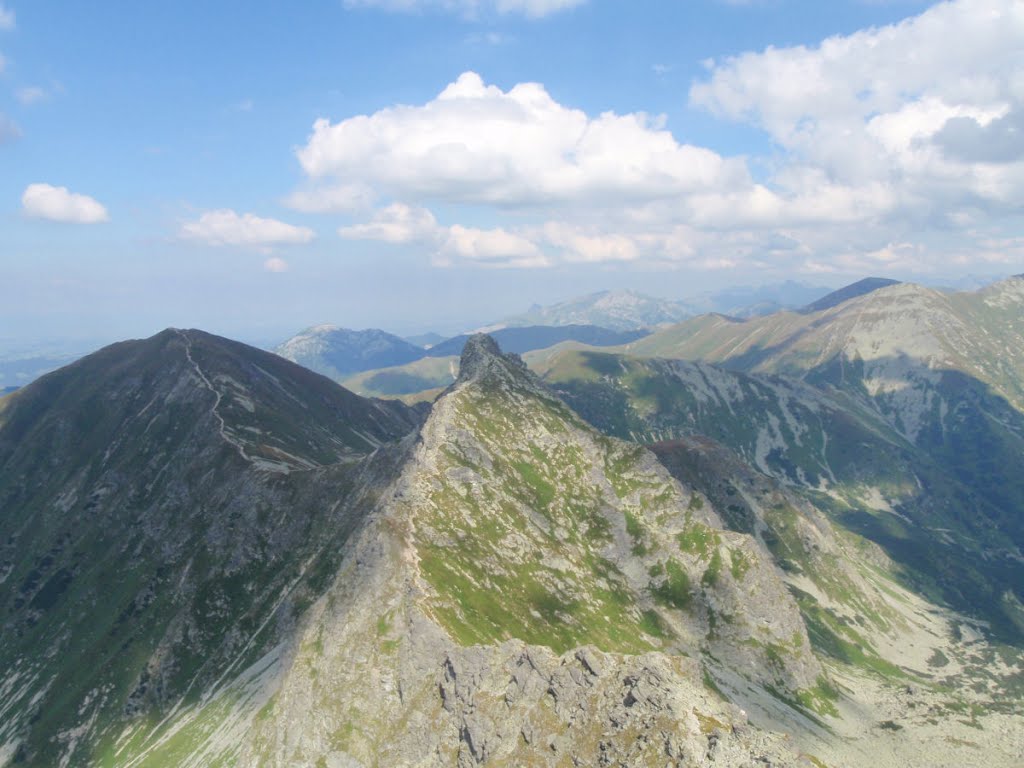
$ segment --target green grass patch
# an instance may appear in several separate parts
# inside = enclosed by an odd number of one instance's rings
[[[656,601],[663,605],[683,610],[687,609],[691,605],[692,599],[689,576],[678,562],[670,558],[665,564],[666,578],[662,583],[652,586],[651,591]]]

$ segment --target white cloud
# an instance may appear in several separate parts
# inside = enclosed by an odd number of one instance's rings
[[[440,229],[434,215],[427,209],[396,203],[376,212],[370,222],[339,228],[339,235],[344,238],[374,240],[397,244],[412,243],[428,243],[436,241],[440,238]]]
[[[4,3],[0,3],[0,30],[9,30],[14,29],[16,22],[15,12],[7,8]]]
[[[973,158],[997,159],[984,149],[984,131],[960,131],[954,152],[939,140],[967,120],[981,129],[1024,108],[1024,5],[1018,0],[958,0],[937,4],[920,15],[896,24],[827,39],[815,47],[772,48],[711,63],[708,79],[691,87],[690,102],[727,118],[750,122],[764,129],[787,153],[787,172],[778,181],[782,190],[792,195],[814,195],[814,188],[786,186],[790,180],[814,178],[792,170],[802,164],[818,171],[834,185],[861,188],[877,183],[891,187],[891,209],[933,213],[976,201],[1005,207],[1024,192],[1021,168],[982,168],[968,161]],[[1020,158],[1024,136],[1001,127],[999,159],[1012,162]],[[972,139],[975,147],[963,146]]]
[[[264,261],[264,269],[269,272],[276,273],[281,273],[289,271],[289,266],[288,262],[281,258],[277,257],[270,257]]]
[[[561,251],[569,261],[588,262],[632,261],[640,257],[640,248],[636,239],[619,233],[588,233],[577,227],[560,222],[548,222],[543,226],[542,235],[545,241]]]
[[[97,223],[109,221],[109,216],[105,207],[93,198],[85,195],[70,192],[66,187],[57,187],[43,183],[34,183],[27,187],[22,196],[22,210],[28,216],[69,223]]]
[[[743,161],[727,161],[711,150],[678,143],[659,120],[642,113],[619,115],[607,112],[594,118],[554,101],[541,84],[523,82],[506,92],[467,71],[424,106],[398,106],[334,123],[318,119],[305,146],[297,151],[303,170],[313,179],[358,180],[392,198],[524,206],[591,200],[638,201],[676,196],[701,189],[749,183]]]
[[[369,222],[342,227],[337,232],[345,239],[371,240],[401,245],[419,245],[431,251],[434,265],[449,266],[457,262],[469,262],[484,266],[527,267],[547,266],[550,262],[535,242],[526,234],[513,232],[503,228],[482,229],[460,225],[441,226],[430,211],[424,208],[395,203],[377,211]]]
[[[1024,4],[1019,0],[953,0],[900,23],[830,38],[817,45],[767,49],[707,63],[707,74],[690,89],[690,106],[761,129],[772,144],[767,157],[731,157],[677,140],[660,117],[639,112],[590,114],[555,100],[541,83],[523,83],[501,88],[468,71],[424,103],[397,105],[336,121],[318,120],[297,154],[308,185],[288,200],[301,210],[345,212],[355,219],[338,230],[342,236],[416,245],[431,253],[436,263],[542,265],[560,262],[636,263],[714,268],[917,271],[953,263],[968,252],[993,263],[1013,252],[987,245],[996,233],[1019,231],[1024,183]]]
[[[179,234],[183,239],[194,240],[217,246],[245,246],[261,248],[276,245],[309,243],[316,237],[312,229],[292,225],[273,219],[258,217],[250,213],[239,214],[229,209],[220,209],[203,213],[198,220],[184,223],[181,227]]]
[[[446,239],[435,262],[442,265],[450,264],[453,258],[495,266],[520,267],[534,267],[547,266],[549,261],[539,248],[529,239],[522,235],[510,232],[500,227],[486,230],[456,225],[448,227]]]
[[[496,12],[500,14],[520,14],[530,18],[539,18],[584,4],[588,0],[344,0],[344,5],[349,8],[364,7],[403,12],[442,11],[460,13],[467,16],[475,16],[483,12]]]

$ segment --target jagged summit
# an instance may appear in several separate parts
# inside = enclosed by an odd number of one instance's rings
[[[468,338],[462,351],[457,385],[471,381],[510,381],[515,378],[524,381],[532,379],[533,375],[518,354],[504,354],[497,343],[489,334],[479,333]]]

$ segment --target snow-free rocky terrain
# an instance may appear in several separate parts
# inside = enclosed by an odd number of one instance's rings
[[[876,408],[799,382],[784,385],[715,369],[655,366],[654,379],[692,393],[692,419],[657,419],[615,372],[640,363],[569,360],[579,376],[553,365],[547,384],[485,336],[472,337],[463,350],[458,378],[430,407],[364,399],[286,360],[200,332],[170,330],[150,339],[111,346],[0,400],[0,765],[57,766],[676,766],[1019,765],[1024,759],[1020,641],[1009,618],[997,633],[984,617],[953,609],[944,588],[847,526],[846,506],[903,520],[889,490],[912,480],[918,458],[903,431]],[[697,432],[746,396],[780,409],[751,420],[757,437],[741,439],[740,424]],[[569,406],[583,402],[571,384],[582,379],[616,396],[624,421]],[[807,434],[807,452],[762,444]],[[892,463],[890,484],[870,485],[881,462]],[[843,460],[809,436],[833,445],[849,441]],[[973,535],[966,522],[950,538]]]

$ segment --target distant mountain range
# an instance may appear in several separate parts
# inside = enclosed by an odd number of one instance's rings
[[[626,766],[1019,766],[1024,697],[1024,279],[1011,279],[972,293],[944,293],[907,283],[852,290],[816,309],[741,320],[717,314],[691,319],[611,348],[568,341],[527,353],[534,369],[483,334],[460,341],[460,357],[421,357],[404,366],[445,367],[458,374],[428,405],[366,399],[282,357],[195,330],[169,329],[149,339],[111,345],[0,399],[0,765],[55,766]],[[380,350],[404,349],[378,336]]]
[[[355,374],[370,370],[384,369],[409,364],[424,358],[458,357],[470,336],[462,335],[438,342],[427,348],[418,346],[391,334],[375,329],[358,331],[343,329],[328,324],[307,329],[275,349],[278,355],[342,382]],[[518,353],[545,348],[564,341],[574,341],[595,346],[613,346],[628,343],[647,335],[648,331],[618,331],[592,326],[576,326],[507,328],[495,332],[495,338],[511,351]]]
[[[656,298],[630,290],[600,291],[599,292],[548,306],[535,305],[527,312],[487,325],[479,330],[490,333],[509,327],[591,325],[620,331],[654,327],[662,324],[678,322],[694,315],[694,310],[681,302]]]
[[[521,354],[570,341],[595,346],[612,346],[629,343],[649,333],[652,328],[682,321],[702,312],[725,310],[733,316],[748,316],[769,313],[784,307],[800,307],[808,300],[820,297],[825,290],[792,282],[756,289],[735,289],[696,297],[692,303],[659,299],[628,290],[600,292],[547,307],[536,306],[528,313],[501,321],[486,328],[505,350]],[[446,339],[431,333],[404,339],[379,329],[353,330],[325,324],[305,329],[275,348],[277,354],[339,381],[345,381],[366,371],[400,367],[425,357],[459,357],[469,333]],[[392,385],[385,385],[384,393],[394,394]],[[402,388],[407,389],[415,384],[410,378]]]
[[[660,299],[631,290],[603,291],[548,306],[535,305],[527,312],[485,326],[478,330],[490,333],[507,327],[536,326],[592,325],[619,330],[647,329],[679,322],[697,315],[714,312],[740,317],[760,316],[784,309],[799,308],[823,296],[830,289],[789,281],[755,288],[734,288],[694,295],[677,300]]]

